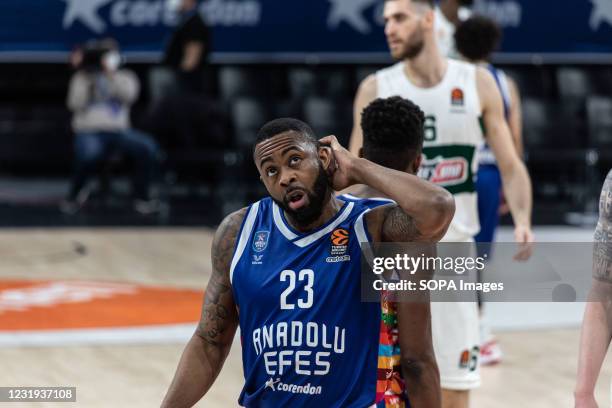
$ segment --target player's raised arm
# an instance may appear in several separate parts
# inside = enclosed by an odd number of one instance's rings
[[[576,408],[590,408],[597,407],[594,396],[594,390],[601,367],[612,338],[612,198],[612,170],[607,177],[601,194],[599,207],[600,213],[594,239],[593,270],[593,281],[589,301],[586,305],[581,334],[577,381],[575,392]]]
[[[212,275],[206,289],[200,321],[194,334],[186,346],[178,366],[175,376],[161,406],[167,408],[192,407],[209,389],[218,375],[229,352],[238,323],[238,314],[232,292],[230,280],[230,266],[237,235],[246,212],[245,208],[226,217],[216,231],[212,247]]]
[[[505,119],[502,99],[494,79],[490,73],[480,66],[477,70],[477,87],[482,106],[484,122],[487,136],[487,141],[497,160],[503,183],[503,188],[515,225],[515,240],[520,243],[532,242],[534,238],[531,229],[532,195],[531,181],[526,168],[516,151],[509,128]]]
[[[410,174],[383,167],[365,159],[356,157],[341,146],[333,135],[321,140],[321,143],[330,145],[334,154],[336,166],[333,178],[334,189],[343,189],[354,184],[365,184],[394,200],[398,204],[379,207],[369,212],[367,216],[368,227],[375,241],[404,242],[412,241],[429,242],[438,241],[445,233],[453,217],[455,208],[453,196],[444,189]],[[401,354],[401,364],[411,405],[417,407],[441,407],[441,398],[439,373],[432,344],[430,304],[427,299],[415,302],[398,304],[399,339]]]
[[[353,127],[349,146],[349,150],[355,155],[359,155],[359,150],[363,145],[363,135],[361,125],[361,117],[363,109],[372,101],[376,98],[377,92],[377,84],[376,76],[373,74],[365,78],[360,85],[355,98],[353,112]]]
[[[444,189],[410,174],[386,168],[365,159],[357,157],[342,147],[334,136],[329,136],[321,139],[321,143],[330,145],[334,154],[336,165],[333,181],[333,189],[340,190],[355,184],[364,184],[369,186],[395,201],[398,205],[381,207],[372,211],[372,217],[380,217],[381,223],[380,233],[376,233],[375,240],[395,242],[422,241],[438,241],[445,233],[453,217],[455,208],[453,196]]]

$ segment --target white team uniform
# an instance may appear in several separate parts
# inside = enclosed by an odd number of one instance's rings
[[[397,95],[409,99],[418,105],[426,115],[423,160],[419,175],[447,189],[455,196],[456,211],[448,231],[441,242],[471,242],[480,229],[475,186],[475,178],[478,166],[477,150],[484,140],[481,119],[482,111],[476,84],[476,69],[474,65],[454,60],[448,60],[448,69],[441,82],[432,88],[420,88],[412,84],[405,74],[403,61],[376,73],[378,97],[385,98]],[[481,383],[477,361],[480,345],[477,302],[473,302],[448,303],[432,302],[432,330],[434,347],[440,371],[442,388],[464,390],[476,387]]]

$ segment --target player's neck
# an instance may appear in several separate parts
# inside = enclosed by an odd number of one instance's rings
[[[343,201],[339,200],[331,193],[328,199],[323,206],[323,209],[320,216],[316,220],[311,223],[307,225],[301,224],[296,222],[291,216],[291,215],[285,212],[285,218],[292,227],[299,232],[304,233],[314,230],[322,226],[335,216],[338,212],[344,203]]]
[[[404,73],[415,86],[422,88],[427,88],[434,87],[442,81],[446,73],[448,65],[447,61],[440,53],[436,45],[433,41],[426,45],[420,54],[414,58],[405,60]]]

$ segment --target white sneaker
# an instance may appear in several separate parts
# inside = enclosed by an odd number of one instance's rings
[[[480,363],[482,366],[493,365],[501,363],[503,358],[503,354],[501,348],[496,340],[493,339],[481,345],[480,354]]]

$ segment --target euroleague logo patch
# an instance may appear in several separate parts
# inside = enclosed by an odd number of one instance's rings
[[[451,105],[456,106],[463,106],[464,104],[464,93],[462,89],[458,88],[454,88],[451,92]]]
[[[345,261],[344,257],[347,253],[349,240],[349,232],[345,229],[339,228],[334,230],[330,236],[331,245],[330,249],[330,253],[331,257],[327,259],[332,259],[336,262]],[[331,262],[330,260],[327,261]]]
[[[338,229],[334,230],[331,236],[332,245],[336,247],[343,247],[346,249],[347,246],[349,241],[349,234],[347,230],[343,229]]]

